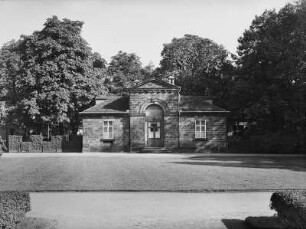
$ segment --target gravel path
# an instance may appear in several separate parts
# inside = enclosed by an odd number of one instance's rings
[[[271,193],[267,192],[229,193],[158,193],[149,192],[143,193],[139,192],[111,193],[107,192],[99,193],[92,193],[88,192],[84,193],[43,193],[30,193],[32,210],[27,215],[28,217],[41,218],[57,221],[55,229],[97,229],[106,228],[110,229],[133,228],[141,228],[188,229],[246,229],[243,220],[249,216],[271,216],[275,213],[269,209],[269,201]]]
[[[206,155],[152,154],[95,154],[90,154],[5,154],[0,157],[0,190],[53,191],[69,190],[106,191],[193,191],[197,192],[206,191],[247,190],[306,189],[306,156],[281,156],[261,155],[257,156],[225,155]]]

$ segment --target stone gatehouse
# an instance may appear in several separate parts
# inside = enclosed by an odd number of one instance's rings
[[[174,85],[172,79],[168,82],[158,79],[151,79],[135,87],[128,89],[129,96],[108,96],[96,98],[96,105],[80,113],[83,121],[83,152],[116,152],[120,151],[133,152],[146,152],[152,150],[162,150],[166,151],[183,149],[199,152],[203,152],[207,149],[215,149],[219,150],[227,147],[227,118],[228,111],[214,105],[211,98],[203,96],[184,96],[180,95],[180,87]]]

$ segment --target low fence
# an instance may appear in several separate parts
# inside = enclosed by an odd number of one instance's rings
[[[73,139],[66,141],[62,135],[52,136],[50,141],[43,141],[43,137],[40,135],[30,135],[30,141],[23,142],[23,136],[17,135],[9,135],[8,142],[8,149],[10,153],[31,153],[29,152],[38,153],[50,153],[73,152],[82,152],[82,136],[77,136],[71,138]]]

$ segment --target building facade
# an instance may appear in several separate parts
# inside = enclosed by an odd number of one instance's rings
[[[126,96],[109,96],[96,99],[96,105],[80,113],[83,123],[83,152],[118,152],[122,151],[131,152],[166,151],[185,150],[197,152],[202,152],[213,149],[219,150],[226,149],[227,145],[227,117],[228,111],[214,105],[210,97],[200,96],[184,96],[180,95],[180,87],[175,86],[173,82],[168,82],[158,79],[151,79],[135,87],[128,89],[130,95]]]

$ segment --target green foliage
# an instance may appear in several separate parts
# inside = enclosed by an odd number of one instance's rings
[[[122,90],[129,87],[134,86],[136,80],[140,81],[143,80],[143,76],[141,71],[142,69],[142,65],[140,61],[140,59],[136,54],[132,53],[130,54],[125,52],[119,51],[116,55],[111,58],[111,61],[108,67],[108,74],[110,78],[109,82],[107,84],[110,91],[110,92],[115,93],[122,93]]]
[[[274,10],[270,11],[265,11],[262,15],[255,17],[249,29],[244,32],[243,36],[239,38],[239,44],[238,51],[239,57],[237,61],[238,69],[239,73],[230,97],[232,98],[230,102],[232,110],[239,116],[250,119],[256,120],[267,131],[283,131],[292,132],[298,134],[303,140],[303,134],[305,130],[306,98],[306,83],[305,79],[306,73],[306,3],[302,1],[300,3],[292,4],[288,4],[278,12]]]
[[[10,119],[11,122],[19,123],[21,126],[26,127],[34,123],[46,123],[55,124],[64,122],[69,124],[71,130],[76,131],[79,121],[78,112],[89,106],[94,97],[106,92],[103,83],[106,72],[106,62],[97,53],[93,53],[87,43],[81,36],[81,31],[83,22],[66,19],[60,20],[55,16],[46,20],[44,27],[41,31],[35,31],[32,35],[26,36],[22,36],[18,41],[9,43],[3,46],[0,52],[0,64],[1,94],[8,100]]]
[[[174,38],[171,43],[165,44],[161,54],[162,56],[160,73],[156,74],[167,75],[174,75],[176,79],[176,84],[182,87],[182,93],[192,95],[212,95],[217,96],[221,99],[226,94],[233,69],[230,59],[230,54],[221,46],[208,39],[199,37],[194,35],[187,35],[182,38]]]
[[[33,150],[33,146],[32,142],[22,142],[21,145],[21,150],[19,150],[23,153],[31,153]]]
[[[45,153],[54,153],[54,150],[52,146],[52,142],[44,141],[42,145],[42,152]]]
[[[42,148],[43,139],[42,135],[30,135],[30,141],[32,144],[32,150],[36,152],[41,152]]]
[[[60,152],[62,151],[63,141],[63,136],[58,135],[56,136],[52,136],[51,139],[51,144],[52,150],[56,152]]]
[[[278,217],[274,216],[270,217],[259,216],[261,217],[247,217],[245,220],[245,224],[249,227],[247,228],[258,229],[288,229],[289,227],[289,225]]]
[[[0,226],[6,228],[15,228],[16,224],[17,223],[21,221],[25,216],[25,213],[31,210],[30,199],[29,193],[25,192],[11,191],[0,191]]]
[[[20,153],[18,152],[27,153],[34,152],[38,153],[47,152],[53,152],[51,153],[58,152],[62,152],[63,144],[63,136],[58,135],[54,136],[51,136],[51,141],[43,141],[43,139],[41,135],[31,135],[30,138],[30,142],[22,142],[22,136],[16,135],[9,135],[9,152],[15,152]]]
[[[146,80],[150,78],[154,77],[153,74],[155,70],[155,67],[153,63],[151,61],[149,64],[145,66],[141,69],[141,73],[143,77],[144,80]]]
[[[21,150],[22,136],[16,135],[9,135],[9,152],[19,152]]]
[[[306,191],[282,191],[280,192],[276,192],[272,194],[271,198],[271,202],[270,206],[272,210],[276,210],[277,212],[277,216],[281,219],[288,223],[289,226],[290,224],[290,228],[306,228]]]
[[[286,154],[299,153],[303,153],[303,151],[300,147],[299,142],[295,135],[289,135],[288,133],[276,132],[269,132],[262,135],[252,136],[246,137],[246,135],[241,136],[235,136],[228,139],[229,143],[229,150],[233,153],[247,153],[268,154]]]

